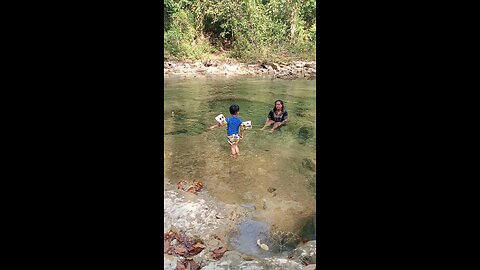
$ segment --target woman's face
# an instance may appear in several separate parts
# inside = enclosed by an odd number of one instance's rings
[[[278,101],[277,100],[275,107],[276,105],[276,109],[278,110],[281,110],[282,108],[282,104]]]

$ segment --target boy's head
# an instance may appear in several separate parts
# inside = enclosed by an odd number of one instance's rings
[[[239,106],[235,104],[231,105],[229,110],[230,110],[231,115],[234,115],[238,113],[239,111]]]

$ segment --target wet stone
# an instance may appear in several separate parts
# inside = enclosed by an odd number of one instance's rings
[[[302,160],[302,165],[303,167],[312,171],[316,171],[316,167],[314,163],[313,163],[311,159],[306,158]]]

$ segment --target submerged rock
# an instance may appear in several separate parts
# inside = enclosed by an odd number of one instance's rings
[[[306,158],[302,160],[302,166],[305,168],[315,172],[316,171],[316,167],[315,163],[310,159]]]

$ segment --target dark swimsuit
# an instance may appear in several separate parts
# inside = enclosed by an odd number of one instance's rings
[[[281,122],[288,119],[288,112],[283,110],[277,115],[273,110],[269,112],[268,118],[276,122]]]

